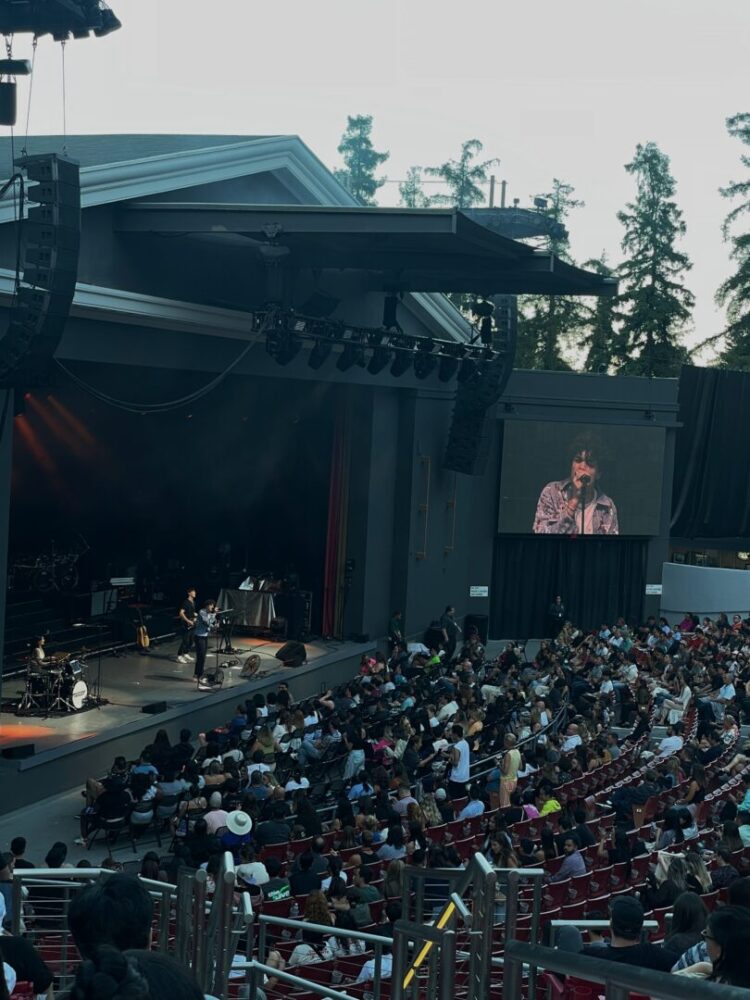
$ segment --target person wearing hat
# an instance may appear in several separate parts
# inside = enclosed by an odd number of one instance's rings
[[[610,907],[610,923],[611,935],[609,944],[605,946],[585,947],[581,953],[590,957],[609,960],[658,971],[669,972],[674,964],[674,955],[662,947],[641,940],[644,920],[644,908],[635,896],[619,896],[612,901]]]
[[[213,791],[209,798],[209,808],[204,817],[209,835],[216,834],[219,829],[227,826],[228,812],[221,807],[223,802],[221,792]]]
[[[250,816],[242,810],[234,810],[228,813],[226,821],[226,830],[221,839],[221,847],[230,850],[236,859],[242,846],[250,842],[253,824]]]
[[[252,850],[246,851],[246,855],[244,851],[242,863],[236,869],[236,873],[241,882],[247,885],[252,885],[261,886],[267,884],[270,880],[270,876],[266,867],[262,862],[255,860]]]
[[[434,794],[436,804],[444,823],[451,822],[455,819],[455,811],[452,803],[448,798],[446,789],[442,787],[438,787]]]

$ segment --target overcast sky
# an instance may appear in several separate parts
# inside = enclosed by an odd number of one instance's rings
[[[69,133],[174,132],[261,134],[296,133],[330,166],[338,165],[337,145],[348,114],[373,114],[375,145],[392,153],[384,172],[399,180],[411,164],[432,165],[457,155],[462,140],[479,137],[488,155],[502,159],[496,175],[508,181],[508,194],[528,205],[530,196],[548,189],[553,175],[573,184],[586,205],[570,219],[573,253],[580,260],[604,251],[617,261],[621,229],[614,215],[632,195],[632,182],[623,169],[638,143],[655,140],[671,159],[688,230],[685,246],[695,265],[688,281],[697,298],[695,342],[721,330],[722,318],[713,303],[714,291],[731,266],[719,227],[727,206],[717,188],[742,175],[739,144],[726,136],[725,117],[750,108],[750,0],[532,0],[513,3],[491,0],[200,0],[109,0],[124,28],[107,38],[72,41],[67,45],[67,125]],[[31,115],[31,133],[62,131],[60,47],[48,37],[39,42]],[[398,186],[391,182],[381,189],[381,204],[397,204]],[[28,37],[18,37],[13,54],[21,57],[31,50]],[[27,82],[21,82],[19,126],[25,122]]]

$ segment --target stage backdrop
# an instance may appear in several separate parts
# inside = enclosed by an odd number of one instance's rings
[[[565,516],[562,507],[564,501],[575,498],[577,483],[569,480],[578,473],[572,465],[576,455],[593,457],[597,468],[582,467],[577,471],[592,474],[598,494],[595,513],[584,525],[584,533],[646,536],[659,533],[665,438],[664,429],[651,426],[592,424],[566,422],[506,420],[504,426],[498,530],[503,533],[581,534],[581,526],[576,519]]]
[[[491,635],[495,638],[539,638],[548,636],[547,611],[556,594],[561,595],[570,620],[589,629],[622,616],[632,625],[641,619],[646,577],[647,539],[607,537],[572,538],[567,536],[531,536],[524,537],[498,536],[496,540],[491,601]]]

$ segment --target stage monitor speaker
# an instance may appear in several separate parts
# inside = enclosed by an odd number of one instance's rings
[[[35,744],[19,744],[3,748],[1,752],[3,758],[10,759],[23,759],[34,755],[35,751]]]
[[[159,714],[167,710],[167,705],[166,701],[160,701],[158,702],[150,703],[143,706],[141,710],[143,713],[152,715]]]
[[[306,650],[304,644],[300,642],[291,640],[285,643],[276,653],[275,657],[280,660],[287,666],[299,666],[306,662]]]
[[[466,640],[472,631],[476,630],[483,645],[486,645],[488,638],[489,619],[487,615],[475,614],[467,614],[464,620],[464,637]]]

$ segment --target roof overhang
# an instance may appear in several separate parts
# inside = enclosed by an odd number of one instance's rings
[[[395,209],[351,207],[250,206],[242,204],[137,201],[121,205],[115,225],[119,232],[227,242],[256,248],[260,259],[271,259],[293,271],[355,271],[369,276],[368,287],[397,292],[467,292],[477,294],[613,295],[618,287],[614,280],[565,263],[553,255],[511,240],[456,209]]]

